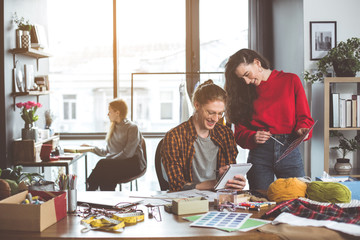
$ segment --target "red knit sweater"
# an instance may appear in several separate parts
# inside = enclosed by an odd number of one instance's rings
[[[285,73],[282,71],[273,70],[267,81],[262,81],[260,85],[256,87],[258,98],[253,102],[254,112],[250,123],[253,128],[249,129],[239,123],[235,127],[235,138],[237,143],[243,148],[252,149],[257,146],[253,136],[257,130],[263,130],[270,131],[271,134],[290,134],[301,128],[309,128],[313,125],[314,121],[311,116],[306,96],[301,82],[299,78],[296,74],[289,73]],[[307,139],[311,138],[311,133],[310,133]]]

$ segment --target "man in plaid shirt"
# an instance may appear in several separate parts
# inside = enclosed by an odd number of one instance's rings
[[[216,178],[221,176],[231,164],[235,164],[238,152],[234,138],[233,133],[230,128],[217,122],[224,116],[226,97],[226,92],[220,87],[214,84],[212,80],[208,80],[197,88],[193,95],[192,101],[195,109],[193,116],[187,121],[172,129],[165,135],[161,151],[162,162],[167,174],[170,191],[175,191],[195,189],[204,190],[212,190],[216,182]],[[232,188],[238,190],[242,190],[245,186],[246,181],[243,175],[238,175],[233,179],[229,180],[226,185],[226,188]]]

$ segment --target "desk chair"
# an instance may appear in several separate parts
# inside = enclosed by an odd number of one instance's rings
[[[155,157],[155,166],[156,172],[160,187],[161,191],[165,191],[169,189],[169,185],[168,183],[166,174],[161,162],[161,149],[163,141],[163,139],[161,139],[157,147]]]
[[[118,182],[120,191],[122,191],[122,186],[121,184],[130,182],[130,191],[132,191],[132,182],[135,181],[136,192],[137,190],[138,192],[138,186],[137,179],[144,175],[146,171],[147,167],[147,165],[142,172],[135,176],[129,179],[124,180],[120,182]],[[141,143],[144,156],[144,157],[147,163],[146,143],[145,140],[146,139],[142,138]]]

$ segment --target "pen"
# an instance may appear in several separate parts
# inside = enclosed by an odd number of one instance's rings
[[[272,136],[269,137],[271,138],[283,146],[284,146],[284,144]]]

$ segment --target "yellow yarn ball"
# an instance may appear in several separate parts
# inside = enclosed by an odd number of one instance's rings
[[[270,185],[267,192],[268,199],[272,201],[279,202],[286,201],[292,199],[301,197],[305,197],[307,186],[307,184],[300,180],[296,178],[280,178],[278,179],[272,183]]]

